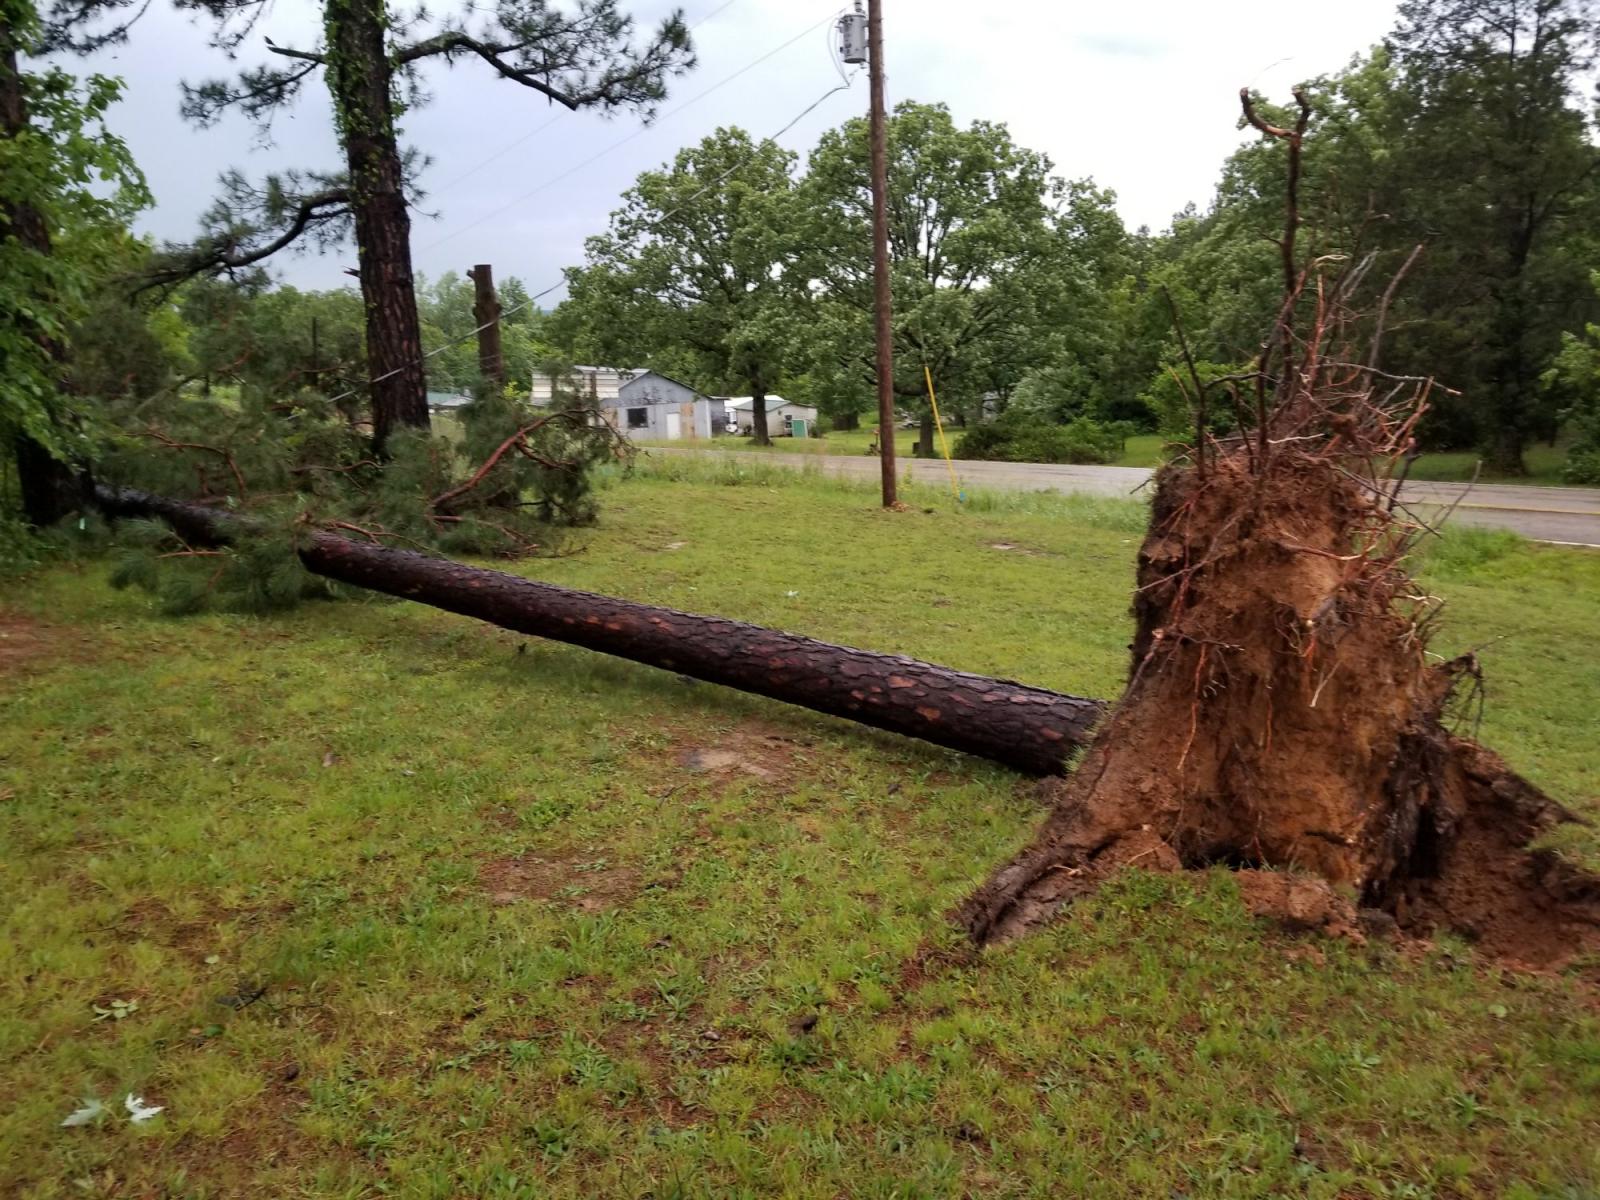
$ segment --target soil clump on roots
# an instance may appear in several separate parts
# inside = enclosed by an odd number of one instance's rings
[[[1074,774],[1058,785],[1053,811],[1032,844],[993,876],[959,911],[959,919],[978,943],[1011,937],[1039,923],[1121,866],[1276,868],[1310,877],[1302,885],[1252,873],[1240,882],[1250,905],[1302,927],[1353,932],[1359,908],[1383,910],[1406,933],[1457,930],[1495,954],[1544,968],[1600,944],[1600,882],[1528,843],[1573,815],[1507,768],[1496,755],[1446,727],[1452,700],[1478,673],[1471,657],[1442,662],[1426,652],[1427,634],[1437,610],[1401,566],[1409,527],[1392,516],[1382,490],[1348,471],[1340,456],[1312,451],[1281,452],[1269,467],[1238,446],[1209,463],[1204,477],[1192,466],[1169,466],[1158,479],[1149,533],[1139,551],[1131,682]]]

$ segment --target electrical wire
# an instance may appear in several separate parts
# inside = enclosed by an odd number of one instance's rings
[[[423,354],[419,357],[351,388],[331,398],[330,403],[336,403],[428,360],[475,336],[495,323],[534,305],[537,301],[559,290],[566,282],[564,277],[499,314],[495,319],[479,325]],[[774,141],[792,128],[834,94],[849,89],[860,69],[845,78],[844,82],[829,89],[803,109],[783,126],[758,144]],[[660,217],[657,221],[664,221],[675,215],[701,196],[719,185],[748,163],[748,159],[735,165],[697,190]]]
[[[550,119],[504,146],[465,171],[434,187],[428,194],[433,196],[453,187],[532,139],[569,114],[571,110],[560,108]],[[701,18],[690,27],[690,33],[698,29],[740,0],[724,0],[726,1]]]
[[[496,209],[419,248],[416,253],[425,253],[511,210],[532,197],[561,182],[647,133],[656,126],[641,127],[623,138],[563,171],[549,178]],[[834,19],[831,15],[807,27],[798,34],[686,101],[662,114],[658,121],[674,115],[695,104],[779,54]]]

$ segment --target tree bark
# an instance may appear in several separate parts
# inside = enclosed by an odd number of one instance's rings
[[[430,428],[417,302],[415,296],[402,165],[392,113],[393,79],[385,38],[388,21],[383,0],[327,0],[325,15],[329,60],[326,73],[348,166],[361,287],[364,301],[368,368],[371,379],[375,450],[382,455],[389,436],[398,428]]]
[[[934,426],[931,411],[922,414],[920,418],[918,443],[916,449],[917,457],[930,458],[934,457]]]
[[[491,264],[477,264],[468,272],[474,283],[475,293],[473,313],[478,330],[477,337],[480,377],[485,385],[493,389],[496,394],[503,392],[507,381],[501,338],[500,319],[502,309],[495,290]]]
[[[22,511],[26,521],[41,529],[55,524],[83,507],[86,501],[87,484],[84,475],[58,459],[36,440],[19,432],[14,438],[14,452]]]
[[[85,493],[78,473],[29,435],[18,430],[12,441],[23,514],[26,521],[40,528],[52,525],[80,507]],[[0,12],[0,135],[10,140],[25,132],[28,122],[26,98],[19,61],[16,28],[5,14]],[[50,234],[41,213],[30,205],[5,205],[5,228],[22,246],[42,256],[51,254]],[[65,358],[62,346],[40,334],[36,339],[52,360],[61,364]]]
[[[766,407],[766,392],[760,384],[753,384],[751,414],[754,445],[771,445]]]
[[[854,649],[736,621],[630,602],[317,532],[302,545],[299,556],[307,569],[320,576],[475,618],[522,633],[561,641],[782,701],[990,759],[1030,774],[1062,774],[1074,749],[1085,743],[1105,710],[1102,702],[957,671],[908,658]],[[222,512],[137,491],[97,487],[96,500],[109,516],[161,517],[193,544],[226,544],[240,531],[241,522]]]

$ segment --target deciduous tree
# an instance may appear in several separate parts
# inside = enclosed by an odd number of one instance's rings
[[[925,366],[945,393],[970,399],[1020,377],[1017,357],[1027,351],[1027,341],[1009,335],[1035,327],[1044,266],[1058,265],[1049,222],[1053,186],[1047,157],[1016,145],[1004,125],[981,121],[960,129],[946,107],[908,102],[897,105],[889,123],[888,185],[896,367],[895,391],[911,408],[926,411]],[[818,312],[806,331],[814,352],[813,375],[835,404],[861,410],[876,387],[871,323],[872,293],[867,121],[858,118],[824,135],[812,154],[802,187],[799,230],[806,249],[803,268],[818,298]],[[925,446],[932,441],[925,421]]]
[[[790,267],[795,257],[793,155],[770,140],[757,143],[742,129],[724,128],[678,154],[668,168],[642,173],[612,217],[609,233],[588,240],[586,267],[569,272],[568,319],[583,327],[585,340],[602,358],[631,358],[666,369],[680,368],[701,386],[749,390],[756,443],[769,443],[765,399],[785,373],[794,339],[791,317],[797,302]]]
[[[55,48],[31,0],[0,0],[0,449],[15,459],[23,515],[35,525],[52,524],[74,508],[81,497],[77,480],[84,451],[82,422],[66,396],[65,344],[73,320],[85,310],[101,262],[124,238],[127,219],[148,199],[141,178],[124,144],[107,129],[104,116],[121,91],[119,82],[99,75],[80,82],[59,68],[27,69],[23,57]]]

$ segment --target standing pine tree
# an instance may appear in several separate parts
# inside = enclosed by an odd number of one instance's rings
[[[649,116],[666,91],[666,79],[691,67],[694,59],[681,13],[673,12],[643,44],[635,44],[632,18],[618,11],[615,0],[584,0],[573,10],[559,10],[545,0],[508,0],[487,13],[467,3],[457,13],[435,21],[425,13],[399,20],[384,0],[322,0],[322,41],[308,50],[265,43],[289,65],[250,67],[234,81],[215,80],[185,88],[184,115],[204,128],[233,108],[264,125],[319,72],[328,87],[345,166],[336,172],[290,172],[255,185],[234,171],[223,178],[224,192],[204,220],[203,236],[172,267],[171,276],[225,272],[259,262],[299,241],[330,242],[353,228],[365,311],[375,446],[381,451],[390,433],[398,428],[429,426],[418,312],[413,286],[407,192],[409,162],[398,141],[397,114],[421,102],[421,70],[432,60],[481,59],[493,72],[570,108],[632,108]],[[215,46],[231,53],[250,34],[268,0],[178,0],[181,7],[206,13],[216,22]]]
[[[1490,468],[1502,474],[1523,474],[1525,443],[1554,424],[1553,403],[1539,383],[1559,348],[1562,330],[1580,328],[1588,297],[1586,261],[1572,251],[1595,214],[1598,155],[1586,111],[1577,104],[1576,87],[1595,61],[1596,16],[1590,0],[1407,0],[1390,44],[1400,71],[1400,148],[1392,158],[1403,239],[1428,244],[1412,284],[1395,347],[1411,360],[1430,363],[1466,394]]]

